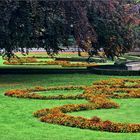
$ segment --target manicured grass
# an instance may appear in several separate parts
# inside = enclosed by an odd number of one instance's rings
[[[63,67],[60,65],[38,65],[34,64],[28,65],[7,65],[3,64],[4,61],[0,55],[0,68],[10,68],[8,69],[13,68],[44,68],[42,69],[47,68],[54,68],[65,69],[69,69],[69,67]],[[79,57],[77,53],[68,52],[66,53],[61,53],[55,56],[55,57],[60,58],[58,57],[65,58],[70,58],[68,57],[72,58],[71,57],[75,58],[88,59],[88,57]],[[34,56],[39,57],[48,57],[48,56],[45,52],[37,53],[33,53],[35,52],[31,53],[30,54],[25,56],[26,57],[30,57]],[[40,59],[40,58],[36,60],[43,61],[50,61],[54,59],[52,58],[42,58]],[[99,65],[114,64],[114,62],[109,60],[108,61],[107,63],[99,63]],[[76,69],[82,68],[86,68],[84,67],[72,67],[73,69],[77,68]],[[22,57],[24,56],[18,53],[17,55],[16,53],[17,56]],[[95,59],[99,59],[94,57],[93,57]]]
[[[58,95],[68,95],[72,94],[70,95],[80,94],[84,91],[82,90],[53,90],[49,91],[37,92],[34,92],[41,95],[49,96]]]
[[[125,55],[124,57],[127,59],[138,61],[140,61],[140,57],[138,56]]]
[[[97,116],[102,118],[104,120],[110,120],[114,122],[119,122],[136,123],[140,123],[140,112],[139,107],[140,109],[140,103],[139,99],[115,99],[114,101],[118,103],[120,106],[120,108],[118,109],[107,109],[109,110],[104,109],[98,110],[84,111],[69,113],[69,114],[77,116],[82,116],[88,118],[92,118],[93,116]]]
[[[60,65],[39,65],[35,64],[29,65],[7,65],[3,64],[4,60],[3,61],[1,55],[0,58],[0,68],[10,68],[8,69],[13,68],[44,68],[42,69],[47,68],[53,68],[66,69],[68,68],[69,70],[69,67],[63,67]],[[54,57],[59,58],[59,57],[64,58],[81,58],[82,60],[84,59],[88,59],[87,55],[86,57],[82,57],[78,56],[78,53],[76,52],[60,52],[59,54],[54,56]],[[42,52],[30,52],[32,53],[28,53],[30,54],[25,56],[26,57],[31,57],[35,56],[40,57],[51,57],[46,54],[48,53]],[[130,60],[129,61],[131,60],[132,61],[136,60],[134,61],[139,61],[140,59],[140,57],[136,56],[133,56],[126,54],[123,56],[119,58]],[[99,65],[113,65],[114,63],[114,61],[109,60],[108,59],[106,63],[96,63]],[[50,61],[55,59],[51,58],[41,58],[43,59],[38,59],[36,60],[45,61]],[[19,53],[15,54],[20,57],[25,57]],[[93,59],[100,59],[97,57],[93,57]],[[78,69],[77,66],[76,68]],[[82,68],[84,67],[79,67]],[[73,68],[74,70],[74,67]]]
[[[46,86],[69,85],[92,85],[93,81],[106,79],[113,78],[123,78],[136,79],[140,79],[140,76],[132,77],[124,76],[126,77],[110,76],[104,76],[89,74],[69,74],[65,75],[63,74],[59,75],[54,74],[50,75],[0,75],[0,134],[0,140],[140,140],[140,133],[115,133],[95,131],[68,127],[50,124],[46,123],[42,123],[32,116],[32,113],[40,109],[46,108],[50,108],[66,104],[78,104],[87,102],[84,100],[42,100],[10,98],[3,95],[6,90],[20,88],[20,89],[24,88],[28,88],[34,86],[43,86],[48,87]],[[71,114],[75,115],[82,116],[90,118],[90,117],[97,116],[101,117],[104,120],[112,120],[118,122],[123,122],[140,123],[140,99],[115,99],[115,101],[121,105],[120,109],[97,110],[77,112]],[[58,92],[54,91],[51,93],[49,90],[48,94],[57,94]],[[59,92],[67,95],[68,91],[59,91]],[[81,91],[73,91],[75,90],[69,92],[74,94]],[[47,95],[47,93],[42,93]]]

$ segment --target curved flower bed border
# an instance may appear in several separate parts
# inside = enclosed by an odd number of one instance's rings
[[[90,63],[90,64],[85,62],[75,63],[71,63],[68,61],[54,61],[56,60],[52,61],[38,61],[36,57],[23,57],[19,58],[11,58],[11,60],[9,61],[6,59],[3,63],[3,64],[10,65],[61,65],[63,67],[86,67],[93,66],[97,66],[97,64],[95,63]]]
[[[140,124],[136,124],[120,123],[109,121],[110,120],[104,121],[100,119],[102,118],[95,117],[88,119],[83,117],[79,117],[73,116],[66,114],[65,113],[77,111],[87,110],[102,109],[117,108],[120,106],[109,98],[140,98],[140,80],[115,79],[110,79],[112,80],[104,80],[96,82],[91,86],[67,86],[49,87],[47,88],[38,86],[30,89],[22,90],[16,89],[18,90],[11,90],[6,92],[5,95],[8,96],[20,98],[41,99],[41,100],[58,99],[84,99],[88,100],[88,103],[84,104],[70,104],[52,108],[50,109],[46,108],[46,109],[39,110],[33,113],[34,116],[39,118],[39,120],[43,122],[57,124],[67,126],[80,128],[84,129],[99,130],[101,131],[118,132],[126,133],[131,132],[140,132]],[[84,91],[83,93],[75,95],[70,94],[68,95],[46,96],[37,94],[35,92],[39,91],[60,90],[74,90],[77,89],[83,89]],[[126,82],[130,82],[134,84],[126,84]],[[116,92],[125,92],[123,93],[119,93],[119,94]]]

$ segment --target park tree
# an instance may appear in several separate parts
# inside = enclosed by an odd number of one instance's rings
[[[106,1],[102,0],[98,1],[94,0],[83,0],[85,1],[77,0],[70,0],[66,1],[62,0],[57,1],[49,0],[24,0],[20,1],[14,0],[4,0],[0,2],[0,48],[5,50],[5,54],[9,57],[13,55],[14,51],[21,51],[22,53],[28,53],[28,48],[44,48],[48,54],[52,55],[59,52],[59,51],[63,50],[63,46],[69,46],[68,41],[70,36],[73,37],[78,47],[86,51],[91,55],[98,52],[102,48],[105,53],[107,57],[114,57],[131,50],[134,43],[137,38],[135,34],[138,30],[139,18],[137,14],[136,10],[132,10],[137,3],[132,2],[131,0],[127,1],[119,0],[108,0]],[[27,51],[25,52],[25,47]]]
[[[63,42],[62,39],[64,40],[66,37],[66,33],[64,37],[64,33],[63,27],[65,23],[60,17],[61,10],[57,5],[57,1],[53,2],[49,1],[31,1],[25,0],[21,1],[11,0],[13,1],[5,0],[4,1],[0,1],[0,19],[1,23],[0,30],[0,48],[4,48],[5,49],[5,53],[8,57],[12,56],[14,51],[21,51],[22,53],[26,52],[24,51],[25,47],[28,52],[29,47],[30,48],[44,48],[50,54],[54,52],[57,53],[59,50],[59,44]]]
[[[32,33],[31,20],[30,15],[31,9],[29,4],[25,1],[16,1],[2,0],[4,1],[0,1],[0,48],[4,48],[5,50],[5,55],[7,55],[9,57],[13,55],[13,51],[19,51],[23,52],[23,48],[31,47],[33,46],[33,42],[30,39],[30,37]]]
[[[107,57],[109,57],[112,59],[116,56],[120,56],[120,55],[125,53],[131,51],[135,43],[136,39],[138,39],[138,35],[136,36],[137,35],[139,31],[137,27],[139,27],[140,21],[139,17],[138,10],[135,10],[135,4],[133,1],[115,0],[108,0],[106,1],[102,0],[98,1],[94,0],[91,0],[90,3],[88,13],[88,17],[89,21],[92,25],[98,35],[98,44],[97,48],[102,48],[104,51]]]

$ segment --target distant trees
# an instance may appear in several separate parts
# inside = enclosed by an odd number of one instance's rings
[[[4,0],[0,2],[0,48],[5,50],[5,54],[9,57],[13,55],[14,51],[20,51],[24,53],[24,48],[28,49],[33,47],[36,48],[44,48],[51,55],[57,53],[64,48],[59,46],[68,46],[68,42],[70,35],[74,38],[78,46],[88,52],[91,56],[93,54],[90,52],[96,53],[102,48],[105,53],[107,57],[112,57],[117,56],[132,49],[134,43],[137,38],[136,31],[138,35],[139,29],[138,31],[139,20],[138,11],[133,9],[137,3],[131,2],[131,0],[127,1],[121,0],[108,0],[106,1],[102,0],[98,1],[94,0],[83,0],[85,1],[77,0],[70,0],[66,1],[62,0],[57,1],[47,0],[24,0],[20,1],[14,0]]]

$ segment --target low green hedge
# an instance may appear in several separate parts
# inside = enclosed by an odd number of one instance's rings
[[[89,71],[91,73],[105,75],[111,75],[126,76],[140,76],[140,69],[139,71],[131,70],[125,70],[125,67],[120,67],[120,68],[116,66],[110,65],[101,65],[103,66],[89,67],[87,68]]]
[[[102,66],[87,67],[87,69],[85,68],[67,68],[63,69],[57,68],[15,68],[17,67],[13,68],[0,68],[0,74],[69,74],[80,73],[82,74],[91,73],[103,75],[111,75],[128,76],[140,76],[140,71],[128,70],[126,70],[122,67],[120,67],[120,71],[117,66],[107,65],[100,65]]]
[[[88,58],[84,58],[80,57],[82,58],[72,57],[70,58],[55,58],[55,60],[64,61],[68,61],[81,62],[87,62],[88,60]],[[103,63],[107,62],[105,59],[101,58],[90,58],[89,62],[90,60],[90,62]]]
[[[85,68],[84,70],[84,68],[78,69],[71,69],[73,68],[66,69],[62,69],[56,68],[58,69],[53,68],[55,69],[51,68],[49,69],[43,68],[39,69],[41,68],[0,68],[0,74],[66,74],[81,73],[86,73],[90,72]]]

